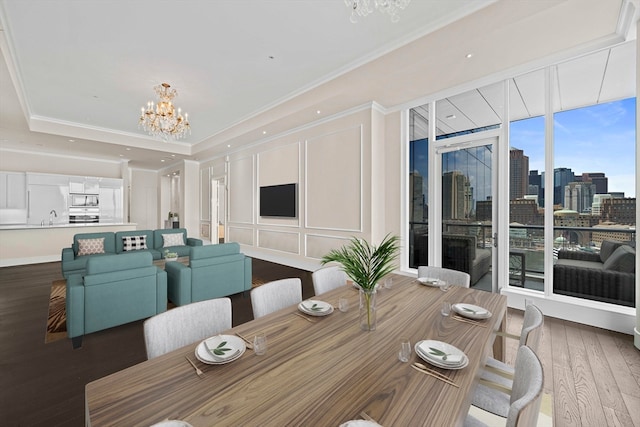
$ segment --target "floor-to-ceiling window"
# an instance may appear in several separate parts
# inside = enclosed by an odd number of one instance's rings
[[[508,224],[501,229],[508,230],[508,251],[498,269],[508,271],[508,283],[502,282],[498,287],[518,287],[550,295],[554,293],[627,306],[635,306],[635,264],[629,261],[635,254],[635,158],[636,130],[635,45],[634,41],[511,78],[495,85],[509,84],[508,154],[500,165],[489,165],[486,169],[498,168],[507,179],[500,180],[499,186],[508,186],[498,199],[476,193],[481,184],[464,185],[465,180],[478,179],[479,173],[460,166],[461,158],[479,154],[475,145],[470,153],[465,146],[434,156],[435,151],[429,151],[429,104],[410,110],[410,228],[409,267],[427,264],[429,238],[439,240],[452,230],[446,221],[454,206],[459,220],[478,229],[487,229],[493,218],[489,214],[492,204],[499,204],[508,214]],[[481,88],[435,102],[436,146],[442,146],[443,138],[484,131],[500,125],[498,120],[482,123],[473,121],[478,108],[490,107],[498,118],[503,98]],[[585,267],[589,255],[604,261],[607,254],[603,241],[623,242],[632,249],[621,262],[599,265],[605,269],[602,275],[580,272],[567,279],[558,274],[567,257],[576,258],[572,268]],[[443,131],[457,116],[452,106],[458,111],[464,111],[464,118],[474,125],[457,130]],[[428,223],[430,205],[440,210],[442,222],[438,227]],[[486,234],[477,236],[476,249],[485,249],[493,242]],[[443,194],[429,195],[428,179],[437,179]],[[490,217],[485,225],[479,219],[479,214]],[[614,269],[624,270],[608,281],[603,278],[617,274]],[[439,175],[428,173],[434,166],[438,167]],[[480,103],[471,95],[480,95]]]

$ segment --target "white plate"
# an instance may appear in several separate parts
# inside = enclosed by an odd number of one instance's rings
[[[467,366],[469,362],[468,357],[460,350],[454,346],[440,341],[428,340],[423,340],[416,343],[414,349],[418,356],[425,361],[435,366],[445,369],[456,370],[461,369]],[[423,352],[421,347],[438,349],[450,356],[459,356],[461,361],[455,364],[445,362],[438,356],[430,354],[430,351]]]
[[[465,303],[457,303],[452,306],[452,309],[457,313],[462,316],[473,319],[486,319],[491,317],[492,313],[484,308],[479,306],[474,305]]]
[[[446,283],[445,281],[435,278],[419,278],[421,277],[417,278],[418,282],[419,282],[424,285],[434,287],[440,287],[445,285]]]
[[[149,427],[192,427],[192,425],[184,421],[178,420],[166,420],[155,424]]]
[[[201,342],[195,349],[195,355],[198,360],[206,364],[223,364],[228,363],[242,356],[246,350],[246,346],[243,340],[233,335],[221,335],[209,338]],[[218,347],[222,342],[226,342],[224,347],[233,349],[226,354],[232,354],[238,350],[240,352],[233,356],[227,357],[220,356],[220,358],[214,357],[207,348],[206,345],[213,349]]]
[[[331,314],[334,310],[332,305],[327,303],[323,301],[315,300],[306,300],[299,303],[298,307],[300,311],[306,314],[314,316],[325,316]]]

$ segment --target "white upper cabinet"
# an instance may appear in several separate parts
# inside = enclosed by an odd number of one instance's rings
[[[26,174],[17,172],[0,172],[0,209],[26,209]]]

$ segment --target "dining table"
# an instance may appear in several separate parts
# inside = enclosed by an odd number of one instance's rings
[[[463,424],[470,406],[471,397],[486,358],[490,355],[502,359],[500,339],[495,332],[505,327],[507,303],[504,295],[456,286],[449,287],[447,291],[420,283],[415,276],[392,274],[392,287],[379,286],[376,295],[376,329],[369,331],[361,330],[359,320],[359,290],[350,283],[310,299],[331,304],[332,313],[321,316],[310,316],[302,313],[297,304],[234,327],[221,334],[241,337],[250,343],[256,334],[265,333],[267,338],[267,352],[260,356],[249,348],[238,358],[228,363],[209,364],[201,362],[195,355],[197,342],[122,370],[87,384],[85,390],[86,426],[150,426],[165,420],[181,420],[194,427],[215,426],[337,426],[350,420],[360,419],[363,413],[383,426],[458,426]],[[447,369],[429,365],[412,350],[420,340],[436,340],[456,347],[468,357],[468,365],[461,369]],[[474,304],[489,311],[489,318],[471,321],[453,314],[442,316],[441,305],[445,302]],[[408,362],[399,361],[400,339],[410,340],[412,351]],[[414,368],[414,362],[420,362],[446,377],[447,381]],[[339,299],[348,302],[348,311],[338,310]]]

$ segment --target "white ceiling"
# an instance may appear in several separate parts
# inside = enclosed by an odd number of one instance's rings
[[[132,167],[157,170],[178,159],[201,159],[237,149],[237,144],[251,143],[355,106],[354,102],[378,101],[388,108],[408,101],[407,82],[378,88],[375,98],[369,93],[380,77],[398,71],[394,61],[379,63],[376,59],[427,34],[451,25],[496,4],[496,0],[413,0],[395,25],[384,15],[376,12],[355,24],[349,22],[349,10],[342,0],[83,0],[0,0],[0,145],[1,149],[34,150],[117,160],[128,159]],[[523,0],[515,2],[501,0],[499,21],[523,27],[546,12],[576,16],[575,22],[562,21],[568,36],[566,42],[583,39],[579,25],[588,26],[592,37],[611,33],[625,0],[613,0],[605,10],[598,0]],[[167,143],[152,139],[136,126],[141,106],[155,98],[152,87],[166,81],[179,91],[174,103],[189,113],[193,132],[186,140]],[[376,65],[376,77],[370,82],[353,82],[354,94],[328,92],[309,101],[303,95],[367,63]],[[448,39],[438,52],[442,61],[458,61],[460,41]],[[484,40],[486,34],[458,35],[458,39],[485,44],[487,50],[496,45]],[[415,57],[416,70],[400,70],[409,75],[424,66],[427,56]],[[523,97],[533,112],[536,100]],[[496,38],[506,39],[495,27]],[[448,99],[459,106],[461,99]]]
[[[554,112],[568,110],[627,98],[635,96],[636,70],[636,44],[634,40],[557,64],[552,70]],[[499,124],[504,102],[503,84],[493,84],[439,100],[436,106],[436,135],[442,135]],[[521,75],[511,79],[509,89],[510,121],[545,115],[545,72],[541,69]],[[412,139],[428,138],[428,105],[423,105],[413,108],[418,115],[413,123]]]

